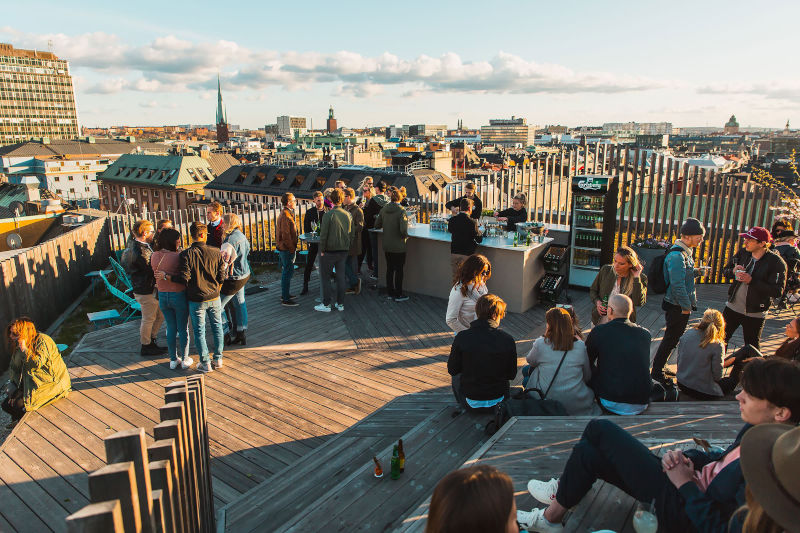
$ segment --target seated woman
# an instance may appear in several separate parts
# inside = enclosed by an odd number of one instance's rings
[[[473,254],[460,264],[455,275],[454,284],[450,292],[446,314],[446,324],[456,333],[468,329],[470,325],[477,317],[475,311],[475,304],[480,297],[488,293],[486,282],[491,278],[491,264],[485,256],[478,254]]]
[[[525,208],[527,200],[526,196],[521,193],[516,195],[512,199],[512,207],[506,209],[502,211],[495,211],[495,217],[497,217],[499,221],[506,222],[506,231],[516,231],[516,222],[527,222],[527,212]]]
[[[719,383],[724,394],[728,394],[734,390],[739,383],[740,377],[745,364],[755,358],[759,358],[764,357],[761,351],[751,345],[747,344],[726,357],[723,364],[725,368],[733,366],[728,376],[722,378]],[[788,322],[785,327],[785,334],[786,338],[776,350],[773,356],[796,362],[800,362],[800,317],[796,317]]]
[[[678,347],[677,372],[677,381],[681,392],[696,400],[713,400],[722,398],[724,393],[719,384],[723,374],[722,366],[724,353],[725,322],[721,312],[714,309],[707,309],[704,313],[700,323],[686,331],[680,339]]]
[[[576,340],[572,319],[567,309],[554,307],[546,312],[546,330],[543,336],[535,340],[526,360],[530,366],[523,367],[522,374],[530,377],[523,380],[523,386],[530,386],[546,393],[546,399],[557,400],[563,404],[569,415],[600,415],[602,411],[594,400],[594,394],[587,384],[592,375],[585,344],[582,340]]]
[[[512,480],[508,475],[489,465],[477,465],[453,471],[440,480],[437,484],[432,495],[425,529],[425,533],[519,533],[515,500]]]
[[[607,304],[609,297],[613,294],[623,294],[630,297],[634,305],[634,309],[630,317],[630,322],[636,322],[636,315],[635,308],[645,305],[647,293],[647,277],[642,272],[642,266],[635,251],[627,246],[621,246],[616,252],[613,259],[613,264],[602,267],[590,288],[590,298],[594,305],[592,312],[592,323],[596,325],[608,322],[607,311]]]
[[[601,479],[621,489],[639,501],[646,502],[654,501],[659,531],[725,532],[732,514],[744,503],[745,484],[739,459],[741,439],[752,426],[777,423],[797,424],[800,420],[800,366],[781,360],[756,360],[747,365],[743,374],[743,391],[737,395],[741,416],[745,425],[733,443],[722,453],[706,453],[699,450],[670,450],[660,458],[629,433],[609,420],[596,419],[589,422],[567,461],[561,479],[546,481],[530,480],[528,490],[536,500],[548,506],[545,510],[538,507],[529,512],[518,511],[518,520],[529,532],[559,532],[567,530],[562,522],[568,510],[576,506],[591,489],[596,480]]]
[[[10,414],[15,423],[27,412],[34,411],[60,398],[68,396],[71,386],[71,381],[65,364],[53,339],[44,333],[39,333],[30,319],[23,317],[13,320],[7,327],[6,332],[10,347],[15,347],[10,363],[10,381],[8,385],[8,396],[2,403],[2,409]]]
[[[517,367],[516,345],[512,336],[498,328],[505,314],[506,304],[501,298],[492,294],[487,294],[478,299],[475,308],[477,319],[470,324],[470,328],[456,334],[451,349],[447,364],[448,372],[452,377],[452,385],[455,398],[462,409],[486,409],[492,407],[509,395],[509,381],[516,377]]]

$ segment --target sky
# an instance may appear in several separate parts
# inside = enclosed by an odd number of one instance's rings
[[[0,40],[19,48],[47,50],[49,41],[58,57],[69,60],[74,81],[80,122],[82,126],[204,124],[215,122],[217,75],[221,81],[229,122],[254,129],[275,122],[278,115],[309,116],[314,128],[322,128],[332,105],[340,126],[355,127],[425,123],[478,128],[492,118],[525,117],[529,124],[599,125],[605,122],[671,122],[676,126],[722,126],[734,113],[742,126],[782,128],[788,118],[796,128],[800,123],[800,62],[798,58],[800,1],[584,1],[556,2],[524,1],[354,2],[230,2],[142,0],[130,3],[99,1],[52,1],[24,2],[5,0],[0,25]]]

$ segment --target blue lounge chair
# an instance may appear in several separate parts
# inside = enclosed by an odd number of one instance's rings
[[[118,282],[124,286],[124,292],[127,293],[132,292],[132,283],[130,279],[122,266],[114,258],[110,257],[109,260],[112,268],[115,273]]]
[[[141,306],[134,298],[126,294],[119,289],[113,286],[108,280],[104,274],[100,273],[100,277],[106,285],[106,287],[111,294],[123,302],[125,306],[122,311],[119,312],[119,316],[122,320],[123,323],[133,318],[136,313],[141,311]]]

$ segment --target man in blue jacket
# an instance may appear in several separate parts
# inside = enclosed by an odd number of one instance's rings
[[[681,227],[681,238],[676,241],[666,256],[664,262],[664,275],[667,286],[662,305],[665,315],[666,330],[653,360],[651,375],[654,380],[664,383],[663,368],[687,327],[692,311],[697,308],[695,285],[695,277],[701,273],[695,267],[693,252],[703,241],[705,230],[698,219],[688,218]]]
[[[739,461],[739,442],[746,431],[754,425],[770,423],[797,424],[800,420],[800,367],[785,360],[773,358],[752,360],[745,369],[742,380],[743,390],[737,397],[744,426],[735,440],[723,453],[709,453],[696,450],[671,450],[659,458],[633,436],[609,420],[593,419],[586,427],[580,440],[573,449],[560,478],[547,481],[530,480],[527,488],[536,500],[549,506],[545,509],[536,508],[529,512],[518,511],[518,522],[530,532],[559,532],[567,530],[562,522],[569,508],[576,506],[599,478],[618,487],[639,501],[647,502],[654,501],[659,531],[676,532],[726,533],[733,512],[745,503],[745,483]],[[740,524],[732,524],[730,531],[740,531]]]

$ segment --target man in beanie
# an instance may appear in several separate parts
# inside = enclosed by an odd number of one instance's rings
[[[706,231],[697,218],[688,218],[681,227],[681,236],[668,251],[664,261],[664,275],[667,286],[662,305],[665,315],[666,329],[653,361],[651,376],[655,381],[664,382],[663,368],[673,350],[677,345],[687,326],[692,310],[696,309],[695,277],[701,274],[694,267],[693,249],[698,247],[703,240]]]
[[[723,272],[725,276],[734,280],[729,290],[728,301],[723,313],[726,325],[725,340],[727,344],[735,331],[741,326],[745,343],[760,349],[760,338],[772,298],[781,298],[784,289],[787,269],[786,264],[779,254],[767,248],[773,239],[768,230],[762,227],[753,227],[748,232],[740,234],[743,239],[743,246],[724,267]]]

